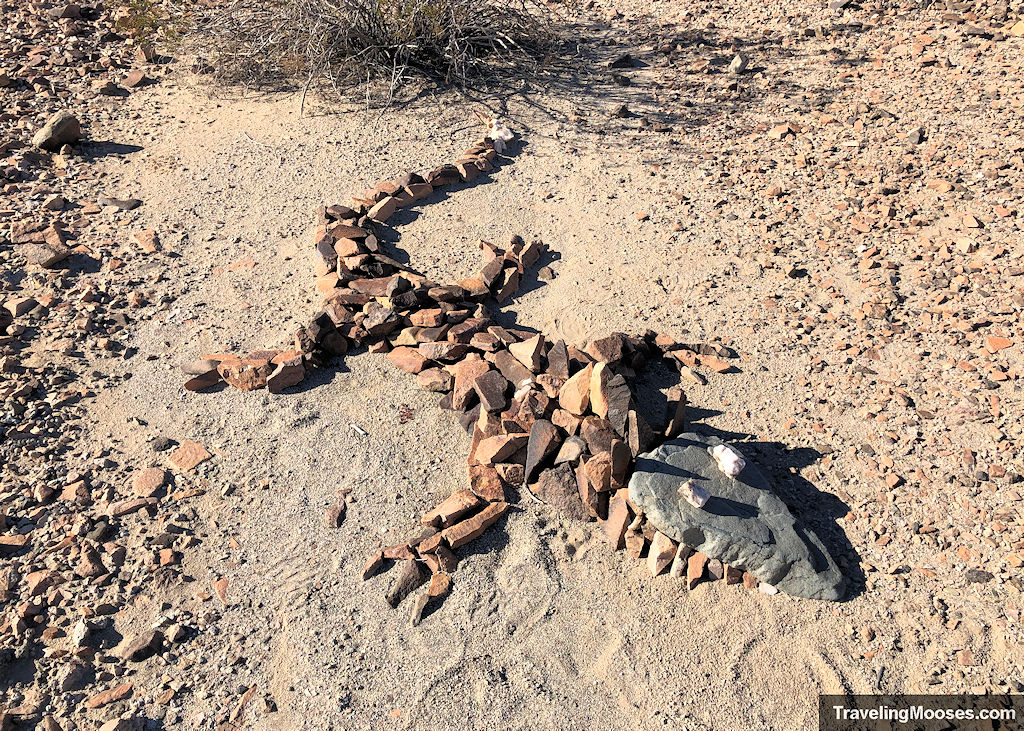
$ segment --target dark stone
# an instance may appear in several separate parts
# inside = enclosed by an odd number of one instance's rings
[[[846,581],[818,537],[795,518],[754,465],[749,463],[737,478],[731,478],[719,470],[708,449],[722,441],[688,433],[637,458],[635,471],[629,483],[630,501],[644,512],[649,523],[671,538],[724,563],[748,571],[762,581],[795,596],[831,600],[841,599],[845,591]],[[685,479],[692,479],[712,495],[704,508],[696,508],[678,494],[678,489]]]

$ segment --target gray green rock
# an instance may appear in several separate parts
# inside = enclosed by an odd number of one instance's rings
[[[746,570],[782,591],[795,596],[838,601],[845,593],[845,579],[819,538],[799,521],[775,493],[764,477],[750,461],[736,479],[720,472],[707,449],[723,442],[692,433],[686,433],[637,458],[635,471],[629,481],[629,497],[655,528],[675,540],[734,567]],[[688,478],[707,490],[711,496],[703,508],[696,508],[678,494],[679,487]]]

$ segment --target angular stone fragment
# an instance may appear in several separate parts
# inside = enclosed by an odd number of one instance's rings
[[[572,414],[567,410],[559,408],[554,410],[551,416],[551,420],[554,424],[568,433],[568,434],[573,435],[577,433],[582,422],[580,417]]]
[[[743,578],[743,571],[735,567],[729,565],[725,565],[725,580],[727,585],[734,585],[742,582]]]
[[[366,580],[377,574],[383,566],[385,561],[383,552],[378,550],[365,565],[361,573],[362,580]]]
[[[448,526],[482,506],[483,502],[471,490],[458,490],[433,509],[424,514],[421,523],[425,526],[433,526],[439,528]]]
[[[346,512],[346,504],[342,502],[327,507],[325,511],[325,523],[326,527],[334,529],[339,528],[344,520]]]
[[[442,342],[423,342],[418,347],[420,352],[426,357],[432,360],[439,361],[454,361],[464,357],[468,350],[467,346],[461,343],[441,341]]]
[[[452,394],[452,407],[457,410],[465,410],[471,403],[471,396],[475,397],[476,393],[474,388],[475,380],[490,368],[489,364],[481,359],[471,357],[447,367],[454,377],[454,382]]]
[[[176,469],[180,471],[185,472],[192,470],[199,464],[211,458],[211,454],[200,444],[192,440],[186,440],[170,455],[169,460],[170,464]]]
[[[527,340],[509,345],[508,350],[515,358],[533,373],[540,373],[541,362],[541,358],[543,354],[544,342],[544,337],[539,334]]]
[[[155,630],[149,630],[129,641],[122,650],[121,655],[125,660],[132,662],[140,662],[145,660],[160,652],[163,645],[164,637],[161,631]]]
[[[570,464],[564,464],[542,471],[536,484],[530,485],[531,490],[539,498],[550,505],[567,518],[581,520],[586,518],[587,514],[579,495],[579,489],[574,470]]]
[[[279,394],[286,388],[297,385],[303,381],[306,373],[303,360],[300,355],[296,354],[292,357],[278,361],[275,359],[272,363],[276,362],[275,368],[267,378],[267,387],[270,393]]]
[[[430,575],[424,566],[418,560],[404,560],[398,575],[386,596],[386,600],[392,608],[397,608],[400,603],[416,589],[426,583]]]
[[[477,464],[468,466],[470,484],[473,493],[490,502],[505,502],[505,490],[503,481],[495,468],[488,465]]]
[[[581,460],[576,466],[575,471],[578,493],[582,504],[586,512],[593,517],[600,519],[606,517],[606,513],[602,513],[602,496],[595,488],[588,476],[586,470],[586,460]]]
[[[524,473],[526,482],[530,482],[543,461],[549,457],[559,446],[561,442],[561,431],[549,421],[542,419],[536,419],[530,429],[527,450],[527,455]]]
[[[593,370],[592,366],[588,366],[569,378],[562,387],[559,394],[559,406],[572,414],[581,416],[587,411],[590,401],[590,384]]]
[[[420,372],[417,376],[417,382],[420,387],[433,392],[445,392],[451,390],[453,378],[450,373],[439,368],[429,368]]]
[[[99,708],[121,700],[128,697],[132,693],[133,686],[133,682],[127,682],[110,689],[101,692],[89,698],[85,704],[88,708]]]
[[[197,374],[184,383],[184,389],[191,391],[198,391],[213,387],[222,382],[222,378],[218,369],[218,364],[215,363],[204,372]]]
[[[59,111],[50,117],[44,126],[32,137],[32,143],[35,147],[51,151],[58,151],[62,146],[74,144],[82,136],[80,123],[76,117],[66,111]]]
[[[670,568],[670,576],[673,578],[681,578],[686,574],[687,561],[693,550],[681,543],[678,547]]]
[[[52,268],[71,255],[72,250],[61,242],[56,240],[22,244],[18,247],[19,252],[23,254],[29,262],[44,268]]]
[[[630,450],[622,440],[613,440],[611,446],[609,453],[610,463],[610,489],[618,489],[625,486],[625,481],[630,467],[632,463],[632,456]]]
[[[647,540],[642,532],[633,530],[627,530],[624,537],[625,543],[625,547],[630,556],[637,559],[641,558],[646,547]]]
[[[654,578],[668,567],[676,555],[676,544],[667,536],[659,531],[656,531],[649,550],[648,557],[648,568]]]
[[[599,452],[586,461],[584,467],[584,471],[590,484],[596,492],[606,492],[612,489],[611,482],[611,461],[609,453],[605,452]]]
[[[503,434],[481,440],[474,452],[473,457],[478,463],[490,465],[506,461],[527,444],[528,438],[527,434]]]
[[[437,572],[432,575],[427,593],[433,599],[441,599],[449,593],[451,585],[451,577],[448,573],[442,572]]]
[[[475,539],[507,512],[509,505],[504,502],[495,502],[487,505],[481,512],[446,529],[442,533],[444,539],[452,549],[457,548]]]
[[[633,517],[628,504],[628,490],[622,489],[616,492],[610,501],[608,511],[608,517],[603,526],[605,534],[615,551],[625,548],[625,537],[626,531]]]
[[[498,350],[492,356],[488,356],[506,379],[513,384],[514,391],[534,382],[534,374],[520,362],[507,350]]]
[[[591,356],[596,362],[613,363],[618,362],[623,358],[624,352],[624,338],[619,333],[613,333],[612,335],[592,341],[588,344],[585,350],[587,354]]]
[[[132,489],[136,495],[147,498],[155,496],[165,483],[167,478],[167,473],[163,469],[152,467],[136,473],[132,480]]]
[[[144,253],[156,253],[159,249],[159,236],[155,230],[150,229],[134,231],[131,236],[132,239]]]
[[[568,462],[573,463],[577,462],[586,450],[586,444],[579,436],[572,436],[567,439],[562,444],[555,458],[554,463],[556,465]]]
[[[389,362],[403,370],[410,373],[417,374],[423,371],[430,363],[428,359],[414,347],[395,347],[385,356]]]
[[[687,433],[637,458],[635,471],[629,482],[629,498],[656,528],[675,540],[694,547],[703,554],[752,573],[762,580],[791,595],[831,600],[841,599],[845,590],[845,579],[816,535],[796,519],[753,464],[748,464],[736,479],[725,475],[717,467],[707,449],[721,442],[697,434]],[[711,496],[703,509],[696,508],[678,494],[679,485],[690,476],[698,480]]]
[[[382,223],[388,220],[397,208],[397,200],[393,197],[389,196],[384,198],[374,205],[367,213],[368,218]]]
[[[580,428],[580,435],[586,443],[590,452],[594,454],[605,452],[610,453],[613,445],[618,440],[618,436],[614,431],[608,421],[595,416],[589,416],[582,420]]]
[[[509,403],[505,393],[509,383],[498,371],[489,370],[476,378],[474,382],[474,388],[478,396],[482,408],[487,411],[500,411],[505,409]]]
[[[606,363],[600,362],[593,367],[589,391],[591,410],[597,415],[608,420],[619,435],[624,437],[626,433],[626,426],[631,400],[631,392],[623,376],[612,373],[610,368]]]
[[[669,389],[666,409],[667,413],[666,424],[664,435],[666,439],[673,439],[685,430],[685,413],[687,401],[685,395],[681,389],[677,387]]]
[[[654,436],[650,427],[646,421],[635,408],[631,408],[628,413],[625,437],[630,450],[634,457],[650,448],[654,442]]]
[[[692,590],[700,581],[703,577],[708,558],[704,553],[697,551],[690,556],[687,562],[687,588]]]
[[[707,566],[707,574],[710,580],[720,580],[724,578],[724,566],[722,562],[717,559],[709,559]]]

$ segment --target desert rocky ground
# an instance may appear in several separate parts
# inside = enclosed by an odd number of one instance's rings
[[[893,4],[592,2],[564,14],[579,42],[576,73],[542,76],[508,98],[438,93],[383,111],[313,100],[300,116],[299,94],[250,95],[212,87],[166,48],[149,55],[114,25],[118,7],[6,1],[0,59],[0,351],[0,600],[0,727],[62,729],[209,728],[814,728],[819,692],[1021,693],[1022,525],[1020,396],[1024,189],[1024,27],[1019,4]],[[183,366],[204,353],[276,347],[317,306],[310,273],[311,211],[389,177],[445,162],[480,134],[472,109],[503,113],[519,136],[512,156],[492,174],[399,216],[400,246],[418,269],[447,282],[478,268],[477,240],[542,239],[553,253],[500,317],[579,345],[611,331],[667,333],[682,342],[717,342],[738,352],[738,373],[697,369],[683,385],[698,429],[737,441],[797,514],[820,531],[852,585],[845,602],[827,603],[659,576],[608,546],[596,523],[569,521],[528,499],[462,554],[449,598],[417,627],[383,601],[387,579],[359,580],[368,555],[408,533],[423,512],[463,485],[469,439],[449,411],[379,355],[356,351],[286,393],[185,392]],[[60,109],[82,121],[82,140],[54,151],[33,149],[30,139]],[[325,526],[324,508],[346,500],[341,527]],[[742,75],[727,70],[737,51],[750,58]],[[165,640],[147,652],[144,640],[156,628]]]

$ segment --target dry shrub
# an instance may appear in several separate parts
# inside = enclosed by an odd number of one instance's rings
[[[384,90],[388,102],[408,81],[423,80],[465,87],[478,80],[496,81],[510,80],[532,72],[554,47],[555,35],[548,20],[552,12],[535,0],[231,0],[199,15],[185,41],[188,48],[204,61],[203,66],[221,82],[261,89],[316,85],[327,86],[343,96],[372,89]]]

